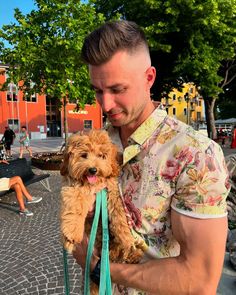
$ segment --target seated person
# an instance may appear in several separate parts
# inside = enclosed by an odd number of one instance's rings
[[[28,216],[32,216],[34,212],[32,212],[25,207],[24,196],[27,200],[27,204],[37,203],[41,201],[43,197],[34,197],[29,193],[24,184],[20,176],[14,176],[10,178],[3,177],[5,178],[0,178],[0,191],[6,191],[10,189],[11,189],[15,191],[17,200],[20,208],[19,213],[22,215]],[[9,162],[5,160],[0,160],[0,163],[9,164]]]

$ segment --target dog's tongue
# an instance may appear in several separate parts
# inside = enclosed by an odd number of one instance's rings
[[[97,176],[93,176],[89,175],[88,177],[87,175],[87,179],[90,184],[92,184],[96,183],[97,179]]]

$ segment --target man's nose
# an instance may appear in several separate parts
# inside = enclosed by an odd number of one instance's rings
[[[115,103],[113,95],[109,94],[103,94],[103,97],[101,102],[101,106],[104,112],[109,112],[113,107],[114,109]]]

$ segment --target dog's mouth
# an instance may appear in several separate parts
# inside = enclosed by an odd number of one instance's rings
[[[95,175],[88,175],[86,176],[88,183],[93,184],[95,184],[97,181],[97,176]]]

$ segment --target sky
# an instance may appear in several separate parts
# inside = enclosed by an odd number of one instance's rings
[[[32,10],[36,8],[36,7],[34,4],[34,0],[0,0],[0,28],[4,25],[5,25],[16,22],[15,21],[14,14],[14,8],[19,8],[22,13],[25,14],[29,13]]]

